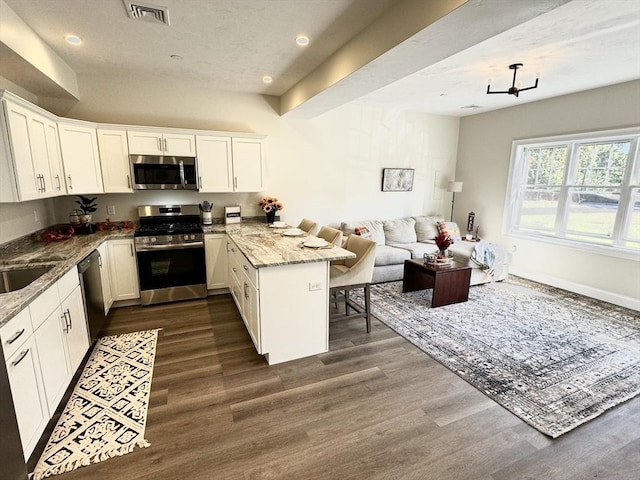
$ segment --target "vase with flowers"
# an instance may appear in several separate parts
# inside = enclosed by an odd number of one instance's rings
[[[435,242],[438,247],[439,251],[439,258],[443,259],[447,259],[447,250],[454,242],[452,238],[447,234],[441,233],[435,237]]]
[[[266,215],[266,219],[268,224],[273,224],[275,220],[276,213],[284,208],[282,203],[275,197],[267,196],[262,199],[259,203],[259,207],[264,211]]]

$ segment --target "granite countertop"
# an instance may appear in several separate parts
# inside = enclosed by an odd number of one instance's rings
[[[86,235],[76,235],[65,241],[47,243],[29,237],[8,243],[0,246],[0,267],[4,270],[27,266],[52,266],[52,269],[27,286],[17,291],[0,294],[0,328],[18,313],[26,307],[37,297],[106,240],[120,238],[133,238],[133,230],[115,230]]]
[[[265,223],[245,223],[224,226],[226,232],[255,268],[271,267],[281,265],[318,262],[323,261],[333,261],[356,257],[352,252],[335,246],[331,248],[313,249],[299,246],[306,237],[288,237],[282,235],[282,229],[271,228]]]

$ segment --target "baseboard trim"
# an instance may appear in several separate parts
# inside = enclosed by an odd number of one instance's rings
[[[640,311],[640,299],[634,298],[608,291],[573,282],[560,278],[536,272],[532,272],[525,269],[521,269],[511,265],[509,269],[510,274],[555,287],[604,301],[627,308]]]

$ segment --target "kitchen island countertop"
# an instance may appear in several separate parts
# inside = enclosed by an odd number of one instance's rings
[[[300,245],[309,236],[293,237],[282,236],[283,229],[272,228],[262,223],[243,223],[245,224],[226,225],[225,231],[255,268],[260,268],[295,264],[332,261],[356,257],[352,252],[336,246],[329,248],[307,248]]]

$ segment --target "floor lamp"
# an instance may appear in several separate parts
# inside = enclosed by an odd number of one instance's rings
[[[452,194],[451,218],[450,222],[453,222],[453,216],[455,197],[455,193],[457,193],[462,192],[463,182],[455,181],[449,181],[448,184],[447,188],[447,192],[451,192]]]

